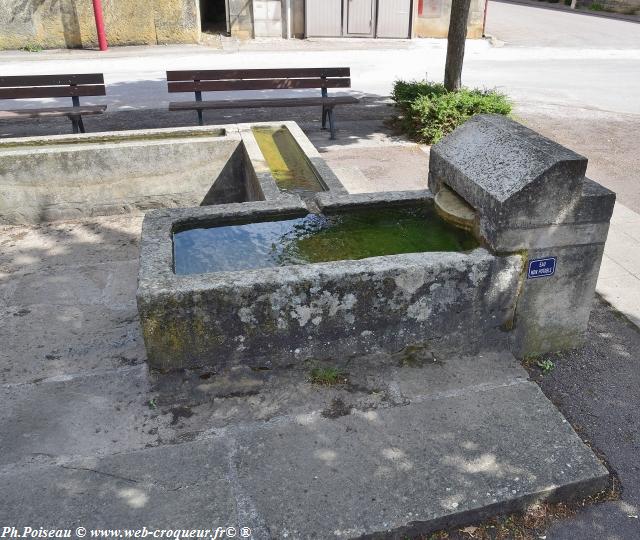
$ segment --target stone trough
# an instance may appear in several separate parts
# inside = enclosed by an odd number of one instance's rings
[[[236,363],[254,365],[284,365],[310,358],[322,359],[365,354],[381,350],[396,351],[413,344],[431,341],[441,347],[476,351],[481,344],[505,345],[503,328],[512,322],[522,261],[518,255],[496,256],[481,248],[465,253],[437,252],[409,253],[352,260],[183,275],[174,273],[172,232],[186,228],[220,226],[278,218],[300,218],[310,212],[302,201],[269,201],[193,209],[158,210],[147,215],[144,222],[138,302],[149,361],[152,366],[165,369],[211,365],[217,368]],[[433,204],[428,194],[378,194],[359,201],[366,209],[374,205],[383,208],[396,204],[417,206]],[[350,197],[347,203],[333,201],[331,207],[318,200],[320,211],[333,214],[357,209]]]
[[[142,235],[138,304],[150,365],[164,369],[241,364],[270,365],[366,354],[378,351],[392,352],[420,344],[468,355],[482,349],[509,349],[521,357],[574,347],[580,343],[586,328],[615,195],[585,177],[586,159],[512,121],[498,116],[477,116],[432,148],[428,191],[349,195],[313,152],[315,169],[324,172],[326,190],[298,195],[265,188],[263,201],[153,211],[146,214]],[[350,215],[366,209],[412,208],[433,209],[433,197],[444,200],[443,189],[464,211],[457,221],[444,203],[437,213],[472,231],[478,247],[447,252],[431,248],[338,257],[252,264],[243,259],[219,265],[228,255],[222,245],[235,246],[242,259],[247,246],[242,239],[254,234],[261,249],[279,250],[288,233],[270,238],[258,224],[300,219],[307,215]],[[244,148],[255,168],[259,185],[265,186],[271,177],[255,141],[249,138]],[[186,231],[199,231],[188,243],[186,263],[178,249],[178,236]],[[204,254],[211,259],[184,273],[175,269]],[[433,211],[425,229],[442,226]],[[310,146],[293,127],[288,129],[297,135],[303,153]],[[249,126],[240,126],[240,136],[252,132]],[[314,234],[303,234],[306,244],[313,243]],[[349,238],[337,237],[336,242],[351,242]]]
[[[286,187],[280,190],[254,135],[255,129],[269,127],[283,133],[289,146],[299,148],[311,172],[317,177],[320,188],[347,193],[295,122],[283,122],[275,124],[230,125],[129,131],[7,139],[0,140],[0,183],[2,190],[0,201],[0,224],[31,223],[142,211],[162,207],[185,207],[273,199],[287,193]],[[304,190],[293,190],[303,195]]]

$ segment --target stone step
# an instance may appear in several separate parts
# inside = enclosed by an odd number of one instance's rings
[[[6,388],[5,396],[13,400],[15,389],[23,393],[21,410],[30,405],[34,418],[38,401],[51,391],[79,401],[57,409],[68,440],[90,435],[77,408],[85,402],[86,420],[118,430],[96,435],[94,445],[79,441],[78,450],[43,427],[22,428],[34,441],[2,442],[3,451],[11,455],[11,444],[19,444],[24,455],[30,446],[45,455],[34,461],[6,461],[0,469],[0,521],[17,526],[137,528],[214,528],[218,526],[250,527],[254,538],[352,538],[374,535],[396,538],[520,509],[537,499],[555,500],[584,497],[607,487],[608,472],[509,353],[491,353],[472,358],[437,358],[407,363],[406,358],[396,362],[347,364],[350,387],[318,387],[309,383],[304,372],[293,369],[254,377],[250,386],[245,375],[234,381],[232,373],[199,380],[201,388],[193,388],[187,380],[158,379],[134,368],[111,384],[119,384],[119,393],[108,389],[103,376]],[[150,445],[148,437],[136,437],[137,430],[165,407],[174,413],[159,425],[166,438]],[[130,444],[99,448],[99,437],[127,439]],[[128,377],[136,389],[134,400],[126,400]],[[145,397],[157,397],[159,411],[150,411]],[[122,415],[130,420],[115,424],[113,418]],[[14,409],[14,419],[21,420],[21,411]],[[208,402],[201,395],[209,392],[213,395]],[[172,439],[167,430],[176,428]],[[128,447],[123,453],[108,453]]]

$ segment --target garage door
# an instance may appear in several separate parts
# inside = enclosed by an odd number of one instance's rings
[[[346,35],[365,37],[373,36],[373,24],[375,9],[375,0],[346,0],[345,5],[347,21],[346,24]]]
[[[306,28],[306,37],[340,37],[342,34],[342,0],[306,0],[305,8]]]
[[[386,38],[406,38],[410,37],[411,0],[378,0],[378,16],[377,37]]]

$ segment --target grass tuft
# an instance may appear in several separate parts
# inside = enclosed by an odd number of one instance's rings
[[[542,371],[543,375],[546,375],[552,371],[555,367],[555,365],[553,361],[549,359],[545,359],[537,362],[536,364],[541,371]]]
[[[311,383],[325,386],[343,384],[347,383],[348,379],[346,374],[337,368],[333,367],[314,367],[310,372],[309,380]]]

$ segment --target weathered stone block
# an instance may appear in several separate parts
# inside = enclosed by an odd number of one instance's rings
[[[587,162],[585,158],[503,116],[497,115],[479,115],[472,118],[431,149],[429,183],[430,189],[437,194],[440,184],[444,182],[466,200],[473,208],[481,209],[483,217],[498,229],[531,227],[559,222],[568,209],[574,206],[579,200]]]
[[[520,357],[579,346],[586,329],[604,245],[616,195],[584,176],[587,159],[507,118],[495,115],[479,115],[470,120],[431,149],[429,187],[435,194],[446,184],[475,208],[479,233],[490,249],[496,253],[519,252],[530,262],[547,258],[556,271],[542,277],[525,272],[517,306],[512,348]]]

